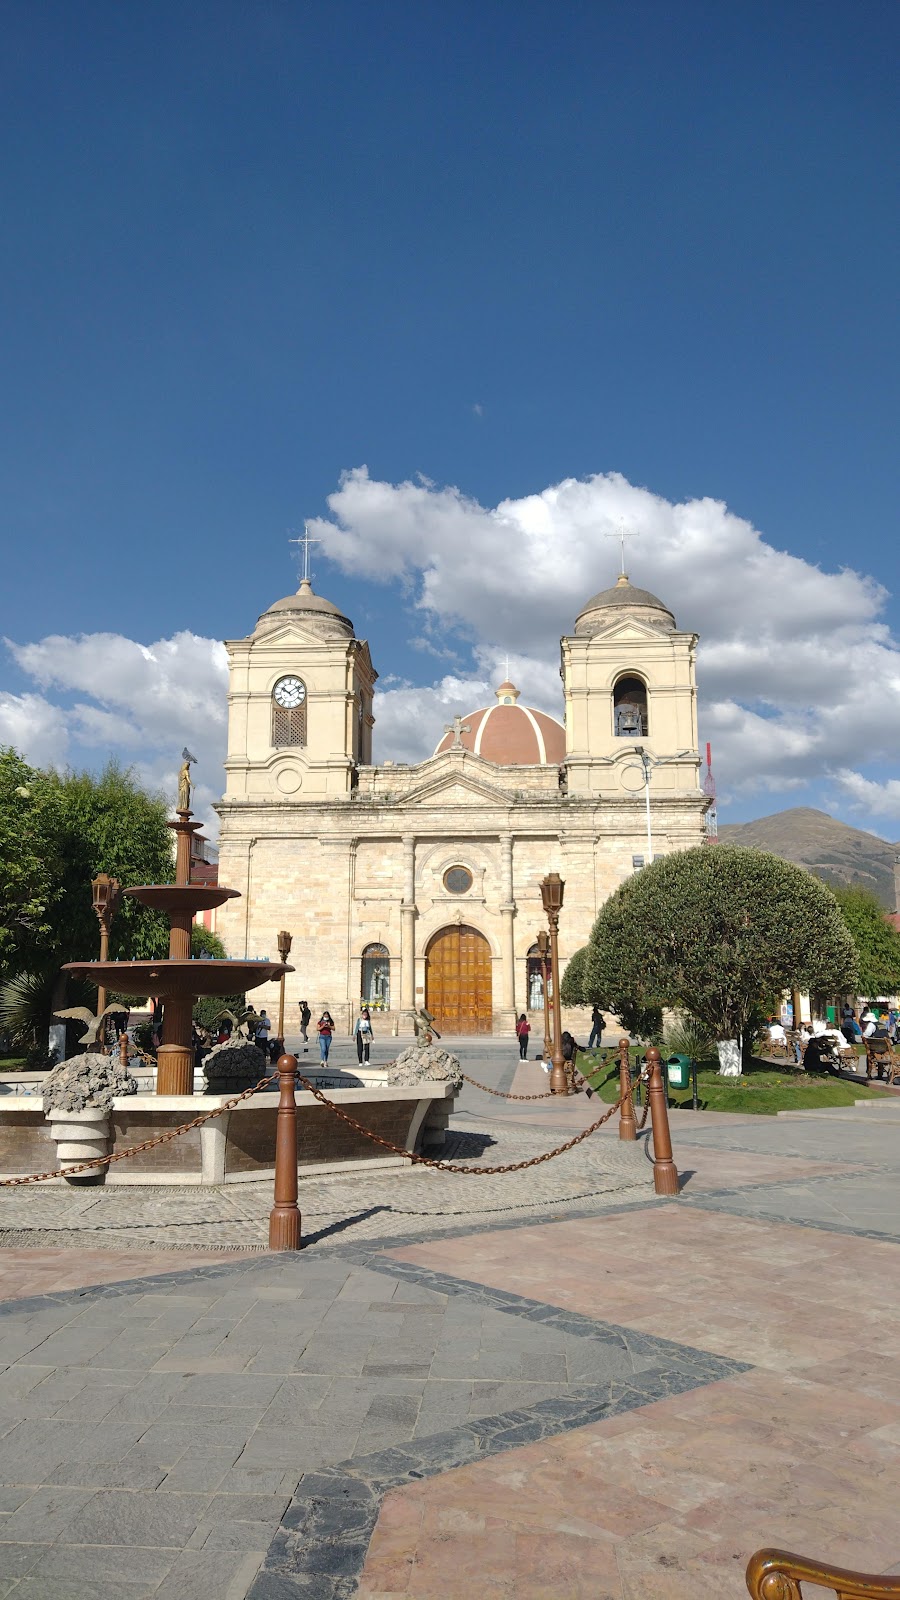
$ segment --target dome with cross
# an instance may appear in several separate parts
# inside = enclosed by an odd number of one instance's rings
[[[507,766],[546,764],[559,766],[565,758],[566,742],[564,725],[546,713],[519,704],[520,692],[508,679],[496,689],[496,704],[475,711],[448,724],[434,754],[438,755],[455,750],[469,751],[496,765]]]

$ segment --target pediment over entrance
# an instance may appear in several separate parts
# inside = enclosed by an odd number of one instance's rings
[[[666,632],[636,618],[624,618],[619,622],[590,637],[590,644],[601,644],[606,648],[612,643],[621,643],[637,642],[646,643],[651,641],[656,644],[669,643],[672,637],[671,632]]]
[[[410,792],[406,798],[406,804],[420,807],[467,806],[473,807],[488,804],[508,804],[511,798],[507,790],[467,776],[452,776],[442,775]]]
[[[332,636],[317,634],[305,630],[292,621],[286,621],[283,625],[267,632],[263,638],[253,640],[251,647],[255,655],[274,653],[290,646],[301,646],[305,648],[318,649],[333,643],[335,639],[343,639],[337,632]]]

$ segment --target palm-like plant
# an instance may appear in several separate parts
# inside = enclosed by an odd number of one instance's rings
[[[5,982],[0,991],[0,1026],[14,1045],[24,1048],[33,1048],[39,1038],[45,1039],[50,1016],[50,982],[44,973],[23,973]]]

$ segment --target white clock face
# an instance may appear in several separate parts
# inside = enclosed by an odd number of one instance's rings
[[[299,707],[306,698],[306,690],[304,684],[295,676],[285,676],[276,683],[273,693],[276,703],[284,709],[293,709]]]

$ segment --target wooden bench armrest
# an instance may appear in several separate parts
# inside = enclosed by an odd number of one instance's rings
[[[900,1595],[900,1576],[886,1576],[863,1573],[826,1565],[779,1549],[761,1549],[750,1558],[746,1573],[746,1585],[753,1600],[802,1600],[801,1581],[834,1591],[840,1600],[897,1600]]]

